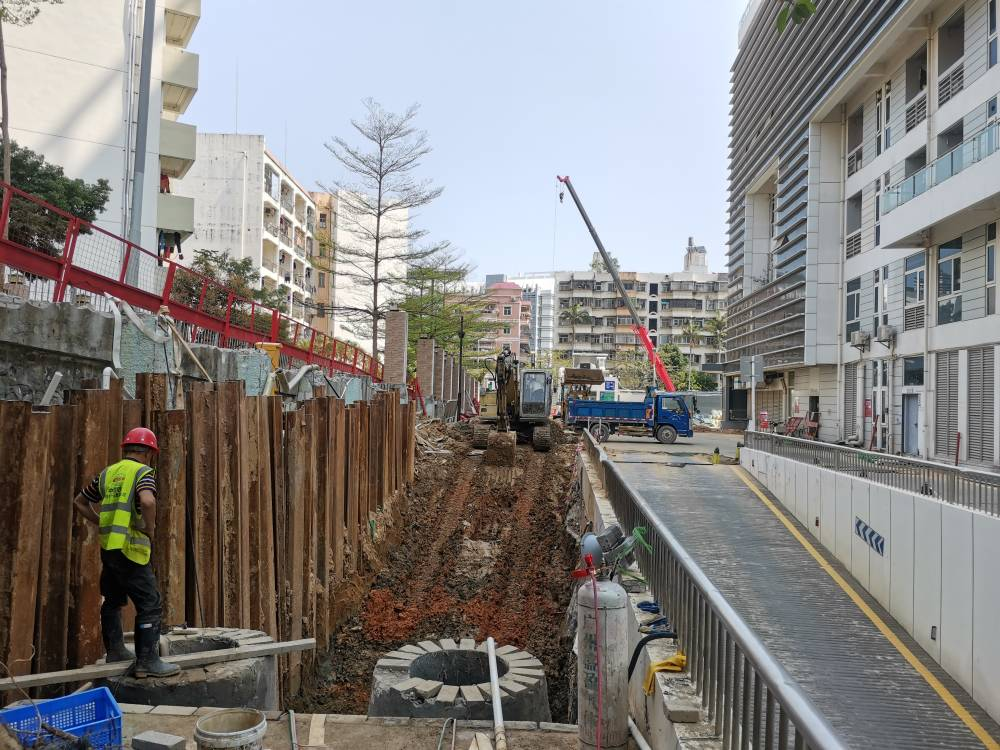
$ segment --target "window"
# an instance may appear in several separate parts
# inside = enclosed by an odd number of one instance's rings
[[[877,332],[879,325],[888,325],[888,308],[887,304],[888,292],[888,266],[885,266],[881,269],[875,269],[873,277],[874,290],[873,301],[875,314],[873,320],[873,331]]]
[[[569,342],[569,335],[567,334],[559,334],[558,337],[558,341],[560,344],[564,344]]]
[[[961,321],[961,260],[962,242],[961,237],[939,246],[937,285],[938,307],[938,325]]]
[[[318,288],[326,288],[326,272],[318,272]]]
[[[905,305],[918,304],[924,302],[925,290],[925,262],[924,253],[917,253],[906,258],[904,266],[905,270]]]
[[[903,386],[922,386],[924,383],[924,356],[917,356],[915,357],[905,357],[903,363]]]
[[[319,228],[327,228],[327,214],[324,212],[320,212],[319,217]]]
[[[860,330],[860,297],[861,279],[857,278],[848,282],[847,287],[846,322],[846,333],[849,338],[852,333]]]
[[[512,307],[506,304],[503,308],[503,315],[506,316],[510,316],[512,313]]]
[[[881,188],[881,179],[876,177],[875,186],[874,215],[875,219],[874,235],[874,244],[877,248],[880,244],[880,228],[881,206],[881,196],[880,192]],[[885,184],[886,188],[888,188],[888,183]]]
[[[988,7],[988,34],[989,38],[988,45],[988,67],[992,68],[998,61],[997,17],[997,0],[989,0]]]
[[[997,232],[997,223],[991,223],[987,228],[986,269],[986,314],[991,315],[996,313],[996,294],[995,259]]]
[[[511,326],[507,325],[503,326],[503,334],[506,335],[510,335],[511,333]]]

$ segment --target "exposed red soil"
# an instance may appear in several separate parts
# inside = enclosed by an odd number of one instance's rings
[[[366,713],[373,665],[383,654],[407,643],[428,639],[494,636],[497,642],[527,649],[545,664],[554,722],[566,719],[569,692],[566,674],[572,655],[562,629],[572,590],[571,571],[576,561],[576,547],[563,528],[571,502],[570,491],[575,447],[557,442],[550,453],[535,453],[529,444],[516,447],[516,469],[483,466],[481,454],[471,455],[470,431],[461,427],[436,427],[439,447],[452,453],[418,456],[417,476],[403,519],[400,540],[363,603],[360,614],[344,624],[334,637],[311,693],[300,699],[298,708],[334,713]]]

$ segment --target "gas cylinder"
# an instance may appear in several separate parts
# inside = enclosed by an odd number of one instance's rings
[[[628,744],[628,717],[629,713],[627,672],[629,656],[628,647],[628,597],[624,588],[615,582],[600,580],[596,581],[596,602],[593,581],[586,577],[581,583],[577,595],[578,618],[577,637],[578,667],[577,673],[579,745],[581,749],[597,748],[599,735],[601,750],[624,750]],[[600,677],[601,712],[598,720],[598,673]]]

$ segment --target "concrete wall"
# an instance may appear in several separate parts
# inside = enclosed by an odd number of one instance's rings
[[[854,577],[993,718],[1000,720],[1000,644],[995,637],[1000,613],[1000,545],[1000,519],[916,494],[890,488],[863,479],[753,450],[742,449],[740,463],[784,505],[821,545],[849,570]],[[885,539],[881,551],[872,548],[855,530],[858,519]]]

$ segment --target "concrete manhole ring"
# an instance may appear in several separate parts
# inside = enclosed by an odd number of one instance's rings
[[[474,639],[445,639],[408,644],[386,654],[377,662],[373,675],[368,715],[432,718],[492,719],[492,712],[489,668],[486,642],[477,644]],[[530,653],[509,645],[496,648],[503,714],[507,721],[551,721],[546,679],[542,663]]]
[[[277,672],[274,657],[257,657],[184,670],[174,677],[137,679],[129,676],[111,679],[103,683],[112,690],[119,702],[147,705],[205,706],[223,708],[252,707],[261,710],[278,709]],[[261,631],[233,628],[192,628],[184,630],[177,629],[164,636],[169,652],[164,658],[169,661],[170,654],[177,655],[272,642],[271,638]]]

